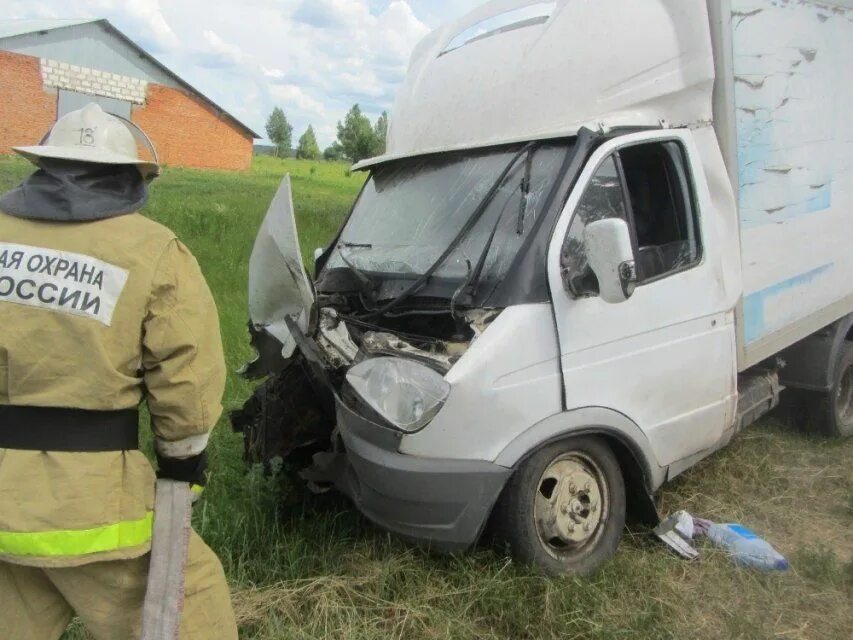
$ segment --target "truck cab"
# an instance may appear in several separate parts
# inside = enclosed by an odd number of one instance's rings
[[[738,136],[743,97],[735,95],[738,7],[699,0],[630,0],[596,3],[497,0],[430,34],[415,48],[407,77],[393,109],[386,153],[354,167],[370,172],[353,208],[330,245],[317,252],[313,279],[302,268],[288,179],[283,181],[258,236],[250,265],[250,327],[259,358],[246,372],[266,379],[233,422],[245,435],[247,460],[266,463],[282,457],[314,491],[341,490],[372,521],[405,537],[445,551],[469,548],[490,523],[520,558],[552,572],[590,572],[615,552],[628,514],[655,524],[654,493],[660,485],[727,443],[736,431],[777,405],[785,380],[811,393],[822,408],[831,407],[838,436],[853,431],[850,384],[853,293],[848,282],[832,290],[823,270],[808,281],[809,308],[793,309],[789,298],[767,292],[758,311],[745,291],[746,274],[780,268],[772,248],[750,236],[762,250],[743,253],[743,163],[749,146]],[[843,216],[820,233],[853,232],[845,189],[824,217]],[[829,42],[838,49],[846,13],[842,9],[819,24],[833,24]],[[850,272],[850,252],[833,251],[832,273]],[[772,21],[791,18],[768,8],[767,45],[773,48]],[[809,273],[809,259],[789,260],[798,271]],[[787,241],[773,222],[778,252]],[[836,151],[849,158],[850,143]]]

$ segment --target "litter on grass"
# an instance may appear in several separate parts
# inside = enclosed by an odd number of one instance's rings
[[[698,559],[699,553],[692,543],[694,525],[692,516],[684,510],[672,514],[665,519],[654,529],[654,533],[669,547],[682,557],[691,560]]]
[[[660,523],[654,530],[655,534],[668,546],[682,557],[692,560],[699,558],[699,553],[693,542],[697,537],[704,536],[716,546],[726,551],[732,561],[739,565],[767,571],[789,569],[789,562],[768,543],[748,528],[736,523],[728,523],[722,524],[695,517],[683,510],[672,514]]]

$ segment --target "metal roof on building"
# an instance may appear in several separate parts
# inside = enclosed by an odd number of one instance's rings
[[[49,31],[59,28],[75,26],[99,21],[96,19],[4,19],[0,21],[0,39],[33,33],[43,31]]]
[[[137,51],[139,55],[173,79],[177,85],[200,98],[217,112],[231,121],[238,127],[256,139],[261,138],[258,134],[227,111],[165,66],[110,23],[108,19],[1,19],[0,24],[0,41],[18,36],[57,30],[92,24],[98,24],[106,31]],[[0,42],[0,49],[4,48]]]

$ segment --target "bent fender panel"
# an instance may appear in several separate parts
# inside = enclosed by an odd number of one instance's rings
[[[442,408],[428,425],[416,433],[404,435],[399,451],[419,457],[473,459],[492,461],[510,442],[531,425],[562,410],[562,380],[560,376],[557,344],[550,304],[530,304],[507,307],[500,313],[453,366],[444,378],[451,384],[450,395]]]
[[[521,433],[500,452],[494,462],[500,466],[513,467],[531,452],[548,443],[568,436],[597,433],[615,437],[630,450],[643,470],[647,491],[654,491],[664,482],[666,475],[666,468],[658,465],[650,444],[639,426],[624,415],[614,410],[602,407],[587,407],[553,415],[537,423]]]

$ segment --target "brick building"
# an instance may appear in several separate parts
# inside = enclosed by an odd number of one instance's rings
[[[37,144],[57,118],[92,101],[99,103],[105,111],[130,119],[148,134],[157,149],[163,164],[204,168],[246,169],[250,166],[256,133],[158,62],[104,19],[85,21],[51,20],[0,20],[0,153],[9,153],[12,146]]]

